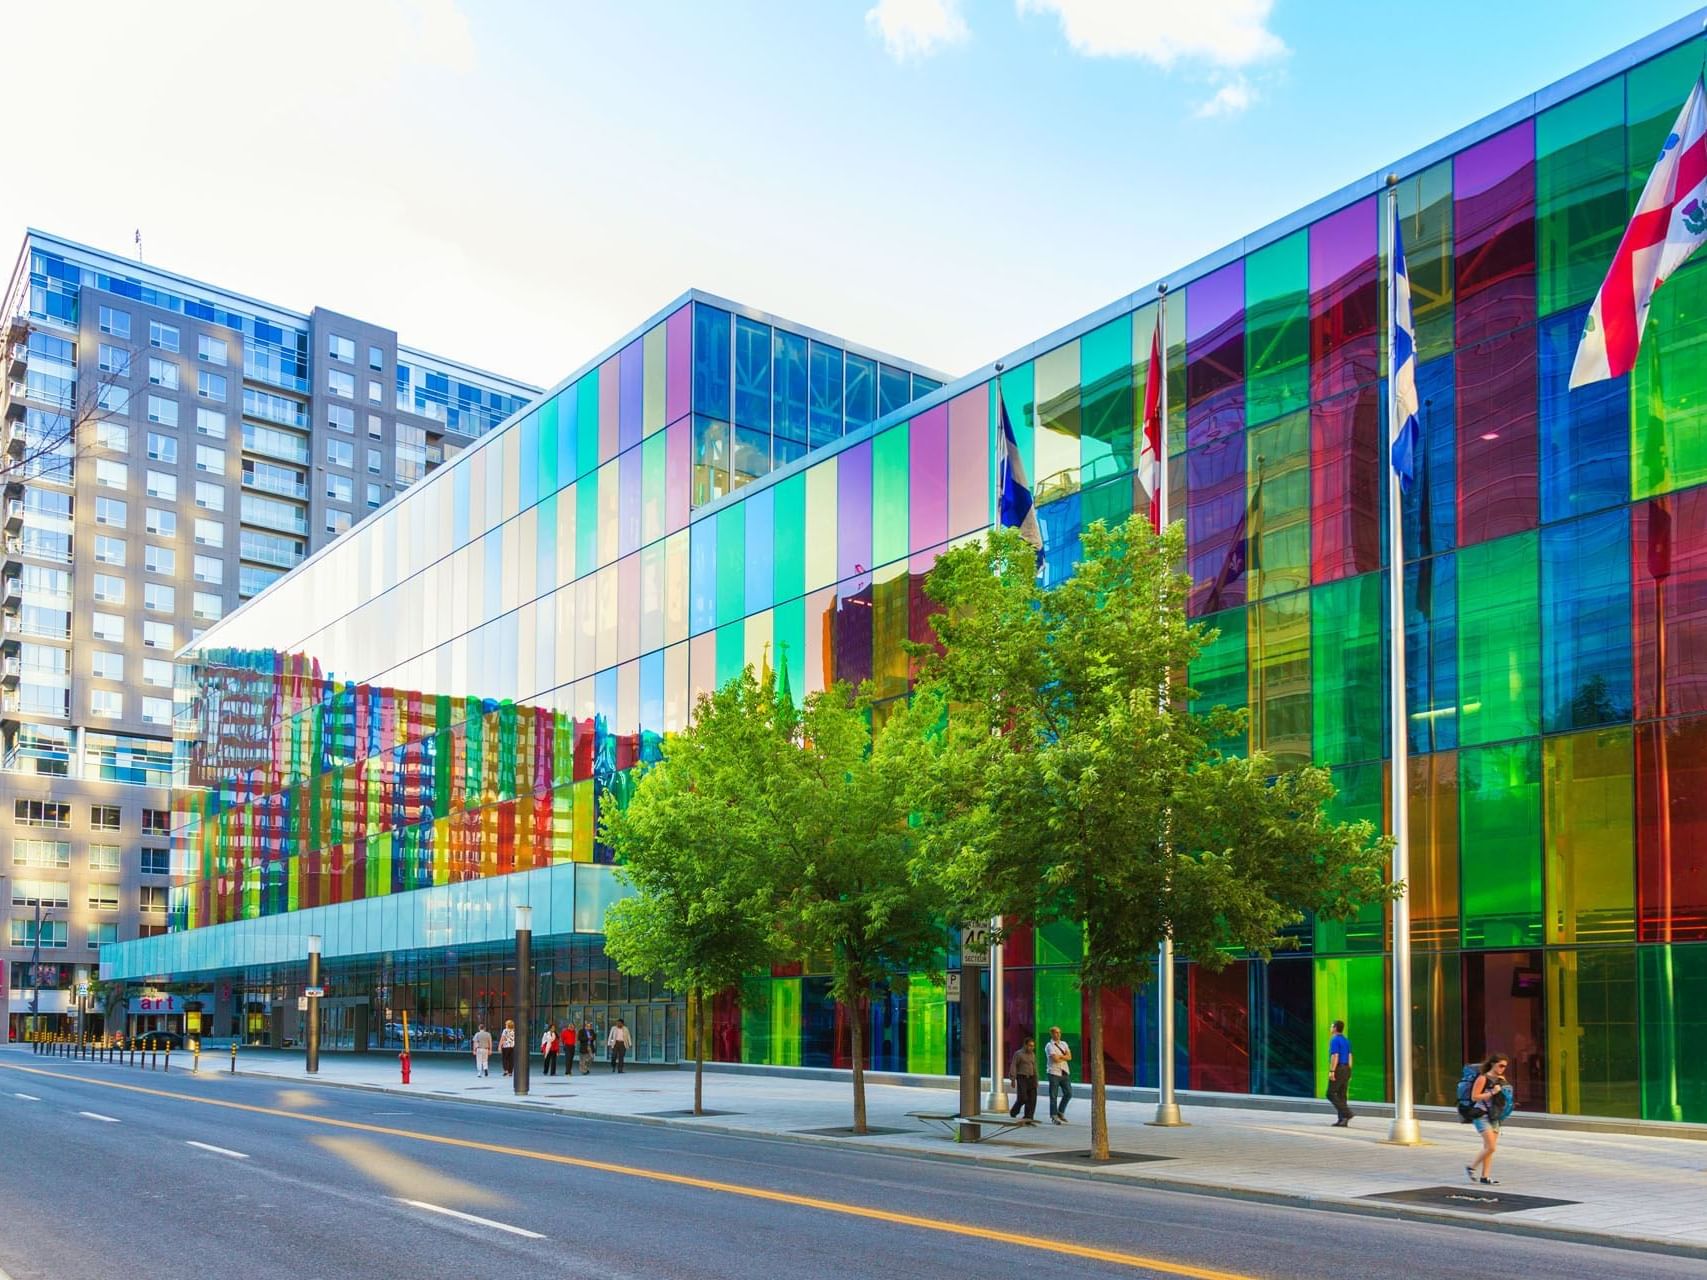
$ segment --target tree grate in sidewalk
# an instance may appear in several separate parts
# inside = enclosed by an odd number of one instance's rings
[[[691,1108],[638,1113],[650,1117],[673,1118],[691,1118],[697,1116]],[[706,1108],[701,1110],[697,1115],[701,1117],[739,1115],[744,1113]]]
[[[1106,1160],[1094,1160],[1090,1152],[1082,1150],[1050,1151],[1018,1154],[1013,1159],[1044,1161],[1067,1164],[1081,1165],[1091,1168],[1120,1164],[1151,1162],[1170,1160],[1176,1157],[1112,1150]]]
[[[852,1126],[834,1126],[832,1127],[805,1129],[792,1131],[801,1134],[817,1136],[840,1137],[895,1135],[913,1133],[913,1130],[868,1126],[863,1134],[856,1134]]]
[[[1453,1209],[1459,1211],[1491,1215],[1582,1203],[1571,1200],[1530,1196],[1500,1191],[1496,1188],[1467,1184],[1460,1186],[1436,1186],[1365,1195],[1357,1198]]]

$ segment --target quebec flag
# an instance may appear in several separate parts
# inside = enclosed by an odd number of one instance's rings
[[[1001,439],[998,478],[998,514],[1000,526],[1018,528],[1024,539],[1041,554],[1043,543],[1031,489],[1017,442],[998,386],[996,392],[1000,410]]]
[[[1393,316],[1390,357],[1391,438],[1390,443],[1391,464],[1399,479],[1401,490],[1408,491],[1415,478],[1420,429],[1416,383],[1416,351],[1409,279],[1403,247],[1399,218],[1395,209],[1392,230]]]

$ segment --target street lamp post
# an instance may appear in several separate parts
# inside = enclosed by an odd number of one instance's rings
[[[991,1085],[986,1101],[987,1110],[998,1113],[1007,1110],[1010,1104],[1005,1085],[1005,1009],[1004,944],[999,940],[992,943],[990,957],[991,1017]],[[1002,917],[997,917],[994,923],[997,939],[1001,937]]]
[[[319,993],[321,986],[321,961],[322,939],[319,934],[310,934],[307,939],[308,959],[306,1053],[306,1070],[308,1074],[317,1074],[319,1067],[320,1034],[319,1013]]]
[[[529,1091],[530,1046],[530,1032],[532,985],[531,937],[532,933],[531,906],[518,904],[515,911],[516,951],[516,1042],[512,1081],[515,1095],[526,1095]]]

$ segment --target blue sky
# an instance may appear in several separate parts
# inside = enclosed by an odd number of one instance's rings
[[[1295,0],[658,0],[647,3],[474,3],[470,0],[306,0],[288,9],[189,0],[166,7],[93,0],[24,9],[10,21],[15,48],[77,52],[22,60],[13,87],[44,106],[29,131],[37,158],[0,192],[0,235],[10,244],[31,224],[120,251],[140,226],[149,261],[292,306],[328,305],[396,326],[406,342],[544,384],[556,380],[691,284],[958,373],[985,362],[1684,15],[1694,7],[1660,0],[1440,0],[1415,6]],[[78,101],[69,84],[102,86],[100,94]]]

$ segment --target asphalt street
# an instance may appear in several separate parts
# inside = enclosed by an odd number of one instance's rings
[[[1001,1277],[1049,1271],[1081,1280],[1093,1277],[1303,1278],[1483,1280],[1497,1274],[1624,1278],[1700,1277],[1700,1260],[1103,1183],[833,1147],[205,1073],[165,1076],[131,1067],[20,1057],[0,1063],[0,1135],[10,1158],[0,1163],[0,1269],[16,1280],[293,1277],[583,1276],[604,1278]]]

